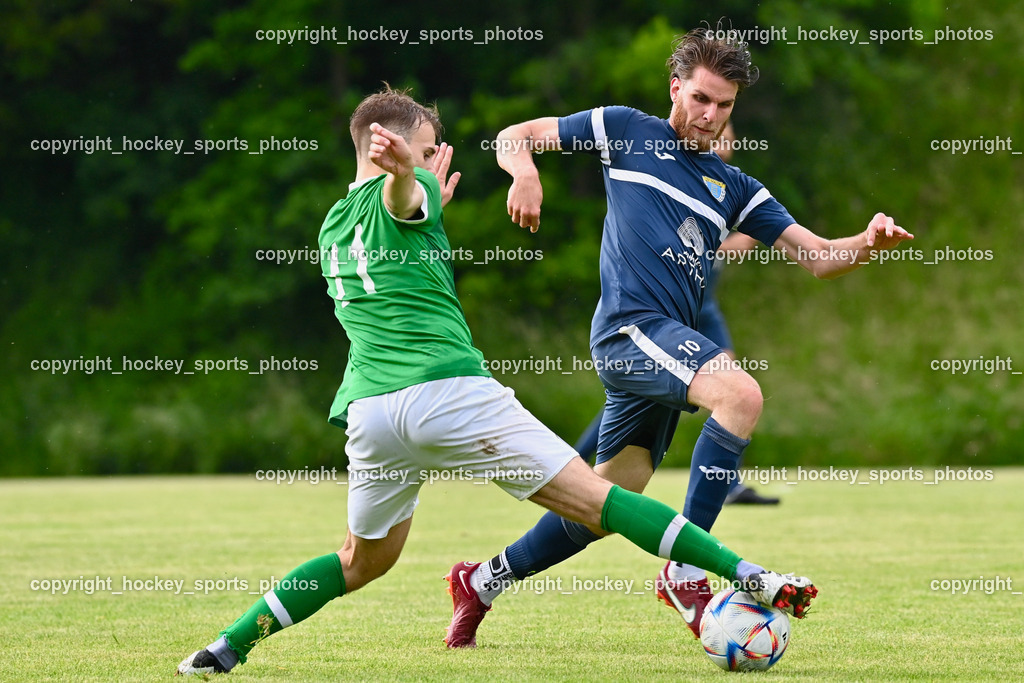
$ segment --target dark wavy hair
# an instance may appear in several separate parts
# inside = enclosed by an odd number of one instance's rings
[[[752,65],[747,43],[739,39],[738,34],[730,29],[724,29],[720,21],[717,29],[712,29],[708,26],[697,28],[678,38],[673,45],[673,52],[666,62],[672,77],[687,80],[691,78],[696,68],[702,66],[711,72],[731,82],[736,83],[740,92],[757,81],[759,74],[757,67]]]

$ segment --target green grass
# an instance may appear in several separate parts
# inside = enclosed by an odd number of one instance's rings
[[[215,637],[254,597],[239,589],[178,596],[166,591],[61,595],[30,590],[33,579],[111,578],[114,591],[123,579],[244,580],[256,592],[260,581],[338,547],[346,520],[345,487],[324,483],[277,486],[235,476],[0,481],[4,680],[148,680],[168,676],[182,657]],[[810,619],[794,622],[790,649],[776,667],[757,680],[983,680],[1018,676],[1024,597],[1006,592],[953,595],[931,590],[931,581],[952,578],[1011,577],[1013,590],[1024,590],[1024,469],[997,469],[992,482],[861,484],[775,482],[764,489],[785,496],[778,509],[726,508],[715,533],[745,557],[780,570],[808,573],[822,589]],[[730,680],[706,659],[675,613],[656,602],[649,587],[660,563],[619,538],[607,539],[547,574],[570,592],[574,582],[609,577],[635,580],[633,591],[572,591],[571,594],[528,590],[498,600],[486,619],[475,651],[447,651],[441,641],[451,610],[441,577],[459,559],[487,559],[536,521],[540,509],[468,482],[426,486],[403,559],[386,577],[263,643],[228,680]],[[658,472],[649,493],[673,505],[681,505],[686,475],[677,471]]]

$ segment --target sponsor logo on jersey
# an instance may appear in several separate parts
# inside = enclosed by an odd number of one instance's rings
[[[688,247],[699,255],[704,251],[703,246],[703,237],[696,221],[692,216],[688,216],[684,221],[677,229],[677,235],[686,247]]]
[[[676,233],[684,248],[682,251],[678,251],[670,246],[661,253],[662,257],[668,259],[685,268],[692,279],[703,289],[705,285],[705,280],[701,258],[704,251],[704,238],[696,220],[691,215],[677,228]]]

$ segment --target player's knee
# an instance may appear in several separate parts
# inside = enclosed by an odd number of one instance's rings
[[[745,371],[737,370],[723,373],[719,372],[705,372],[703,368],[691,385],[690,392],[696,398],[703,398],[704,402],[700,406],[714,410],[720,408],[751,410],[759,410],[763,401],[759,385],[755,379]]]
[[[718,405],[713,409],[713,413],[721,425],[730,431],[744,438],[749,438],[750,433],[754,430],[759,419],[763,408],[763,398],[759,385],[751,376],[744,372],[730,377],[728,382],[723,388]]]
[[[749,420],[755,422],[759,419],[763,409],[763,396],[757,381],[745,372],[743,379],[738,383],[732,395],[733,408]]]

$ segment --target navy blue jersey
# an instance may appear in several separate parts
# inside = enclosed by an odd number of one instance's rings
[[[604,226],[600,260],[601,296],[592,324],[591,347],[623,327],[663,315],[695,329],[716,249],[731,229],[737,229],[770,246],[794,219],[761,183],[724,162],[714,153],[702,153],[686,148],[686,141],[680,141],[668,121],[628,107],[615,106],[583,111],[557,120],[562,151],[582,151],[601,155],[608,208]]]

